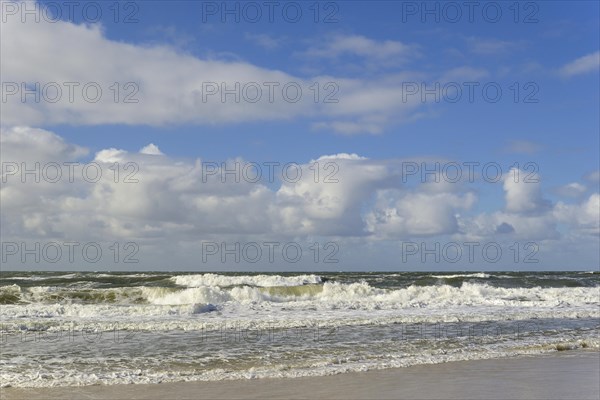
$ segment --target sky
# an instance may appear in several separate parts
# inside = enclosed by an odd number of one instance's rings
[[[2,270],[350,271],[355,270],[598,270],[600,266],[600,81],[600,6],[596,1],[484,2],[337,1],[224,2],[188,1],[1,1],[0,37],[1,100],[0,105]]]

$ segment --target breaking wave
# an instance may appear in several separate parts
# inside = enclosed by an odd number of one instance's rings
[[[302,275],[292,276],[270,275],[234,276],[223,275],[208,273],[209,274],[185,275],[175,276],[171,278],[174,283],[181,286],[190,287],[215,286],[226,287],[244,285],[260,287],[289,286],[296,286],[310,284],[317,284],[322,282],[322,277],[315,275]]]
[[[362,309],[390,309],[465,306],[521,307],[569,307],[599,305],[598,289],[593,287],[525,288],[510,288],[496,287],[483,283],[463,282],[459,287],[445,284],[425,286],[412,285],[406,288],[394,289],[376,288],[365,282],[346,283],[334,282],[315,283],[321,279],[317,276],[307,276],[290,278],[276,276],[266,280],[261,276],[220,277],[214,276],[200,278],[196,276],[173,277],[179,286],[185,280],[186,286],[162,287],[140,286],[135,287],[101,288],[38,286],[24,288],[14,285],[0,287],[0,304],[59,304],[63,305],[76,304],[88,305],[101,304],[130,305],[166,305],[213,304],[225,307],[236,304],[263,303],[289,303],[301,308],[310,307],[329,309],[341,308]]]

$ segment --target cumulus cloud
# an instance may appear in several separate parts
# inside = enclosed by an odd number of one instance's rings
[[[456,236],[464,240],[486,241],[501,240],[505,240],[505,236],[524,242],[531,241],[558,240],[560,237],[556,220],[550,212],[535,215],[527,214],[513,213],[505,211],[497,211],[489,213],[482,213],[473,217],[461,218],[459,221],[459,232]]]
[[[318,166],[319,174],[317,178],[314,173],[305,176],[297,183],[284,182],[277,193],[277,219],[281,229],[313,234],[322,233],[338,235],[363,235],[363,223],[361,215],[361,209],[369,200],[378,189],[386,187],[393,172],[383,163],[366,159],[354,154],[342,154],[324,156],[304,166],[303,170],[308,171],[309,165]]]
[[[90,155],[86,149],[68,142],[53,132],[27,127],[14,127],[0,131],[2,158],[10,155],[18,167],[26,160],[29,170],[38,156],[42,169],[51,162],[59,165],[64,178],[54,182],[42,179],[37,183],[30,173],[23,181],[20,171],[3,169],[0,193],[3,240],[56,240],[135,241],[141,245],[148,245],[152,256],[160,256],[160,249],[176,248],[184,252],[176,255],[181,262],[193,262],[193,254],[201,240],[289,240],[299,238],[327,237],[359,246],[419,237],[429,241],[441,237],[495,240],[561,240],[559,225],[566,226],[571,235],[598,235],[599,194],[595,193],[578,204],[557,203],[553,208],[541,195],[539,184],[513,183],[508,176],[503,182],[507,203],[504,210],[474,214],[479,195],[460,183],[430,180],[409,185],[403,182],[401,171],[404,160],[377,160],[346,153],[325,155],[288,169],[283,177],[283,166],[275,167],[276,185],[251,178],[239,179],[223,172],[243,169],[249,163],[241,158],[216,163],[195,159],[176,159],[162,153],[156,144],[149,144],[137,153],[109,147]]]
[[[571,204],[560,202],[553,205],[542,196],[538,175],[528,175],[533,182],[528,182],[522,179],[517,180],[515,170],[511,170],[504,178],[503,187],[505,192],[506,208],[502,210],[459,218],[459,237],[472,240],[479,240],[496,238],[498,234],[510,234],[514,240],[528,241],[564,240],[566,245],[567,240],[581,240],[581,236],[598,235],[600,220],[600,195],[596,192],[579,203]],[[561,188],[569,191],[572,197],[580,198],[587,189],[578,183],[571,183]],[[565,225],[570,228],[565,232],[561,232],[560,225]],[[522,178],[525,174],[521,173],[517,175]]]
[[[374,210],[366,216],[367,230],[373,234],[390,237],[432,236],[456,233],[458,229],[457,211],[470,209],[477,199],[473,193],[468,193],[461,195],[450,193],[437,193],[431,194],[424,192],[413,192],[403,193],[399,191],[389,191],[380,193],[377,204]]]
[[[61,160],[76,160],[88,154],[89,150],[83,147],[65,142],[63,138],[47,130],[20,126],[2,129],[2,140],[3,146],[0,150],[1,157],[3,162],[37,162]]]
[[[40,159],[59,163],[65,175],[69,170],[64,162],[76,162],[72,172],[75,180],[63,179],[53,183],[28,179],[23,183],[18,173],[2,174],[6,180],[1,189],[2,201],[3,234],[21,237],[29,235],[110,238],[134,237],[140,240],[148,240],[168,234],[182,240],[199,235],[240,234],[293,236],[323,235],[350,236],[410,234],[429,235],[454,231],[456,227],[455,211],[469,208],[475,200],[473,194],[454,194],[455,185],[425,184],[416,189],[403,189],[397,162],[368,159],[355,154],[326,155],[286,170],[273,170],[279,185],[275,188],[263,181],[254,181],[222,173],[242,168],[249,163],[241,159],[228,160],[221,164],[195,160],[174,159],[162,153],[156,144],[148,144],[139,153],[110,148],[100,150],[90,159],[81,159],[88,154],[80,147],[67,143],[55,133],[24,127],[2,130],[2,154],[26,155],[18,152],[19,147],[28,150],[27,156],[40,155]],[[91,176],[95,179],[95,169],[100,168],[102,173],[93,183],[83,177],[84,169],[89,165],[94,165]]]
[[[108,238],[132,238],[144,240],[170,236],[176,241],[194,240],[200,235],[275,235],[284,236],[330,234],[344,236],[363,235],[362,207],[377,188],[385,185],[390,173],[384,163],[371,161],[354,154],[341,154],[324,156],[284,171],[281,166],[273,170],[280,186],[276,188],[269,187],[266,182],[247,179],[239,172],[234,177],[224,171],[240,170],[249,163],[241,159],[228,160],[217,164],[199,159],[189,160],[174,159],[162,153],[156,145],[150,144],[136,153],[114,148],[101,149],[91,159],[81,160],[86,153],[77,146],[68,144],[55,133],[24,127],[2,130],[2,154],[26,155],[18,152],[19,148],[27,149],[27,169],[32,169],[33,156],[56,163],[62,169],[63,179],[56,182],[36,181],[29,175],[23,184],[20,171],[2,172],[5,180],[1,189],[3,232],[8,237],[71,237],[95,239]],[[77,162],[72,171],[73,180],[66,179],[68,170],[64,162]],[[85,179],[84,168],[93,165],[91,179]],[[266,175],[266,167],[260,166],[262,173]],[[22,160],[14,158],[19,168]],[[96,180],[96,169],[102,172]]]
[[[600,194],[594,193],[586,200],[580,204],[567,204],[560,202],[557,204],[554,210],[554,215],[559,221],[568,225],[577,231],[584,234],[594,235],[596,236],[600,234]]]
[[[141,154],[158,155],[163,155],[163,154],[158,147],[152,143],[149,144],[141,149],[140,148],[140,152]]]
[[[543,199],[540,186],[539,177],[537,174],[528,174],[524,171],[516,171],[512,168],[504,178],[503,186],[505,191],[506,211],[513,213],[537,213],[545,211],[549,208],[550,204],[547,200]]]

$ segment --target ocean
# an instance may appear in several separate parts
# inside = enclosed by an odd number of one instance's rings
[[[0,386],[5,387],[38,387],[240,379],[329,375],[346,372],[465,360],[513,357],[573,349],[600,349],[600,272],[493,272],[233,273],[138,272],[0,272]]]

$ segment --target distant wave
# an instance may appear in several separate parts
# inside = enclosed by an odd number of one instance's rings
[[[439,275],[432,275],[432,277],[437,278],[443,279],[460,278],[489,278],[490,276],[489,274],[483,273],[473,273],[469,274],[459,274]]]

